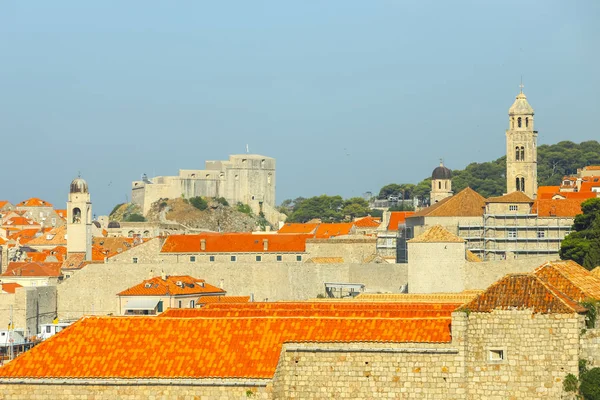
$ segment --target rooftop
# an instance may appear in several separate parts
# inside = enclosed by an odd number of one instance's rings
[[[406,218],[421,217],[452,217],[457,216],[470,217],[468,216],[478,217],[483,216],[485,203],[486,202],[485,198],[472,189],[467,187],[455,195],[446,198]]]
[[[590,272],[572,260],[558,261],[548,262],[535,269],[534,274],[550,284],[575,301],[580,302],[589,299],[600,300],[600,279]]]
[[[194,278],[190,276],[185,275],[181,276],[175,276],[155,277],[146,280],[117,294],[120,296],[168,296],[202,294],[212,293],[217,294],[222,294],[226,293],[224,290],[207,283],[202,279]]]
[[[0,275],[4,277],[57,277],[61,275],[61,262],[54,263],[36,262],[10,262],[7,267],[6,271]]]
[[[22,202],[17,204],[16,207],[53,207],[53,205],[41,199],[37,198],[34,197],[23,201]]]
[[[486,203],[532,203],[535,201],[524,193],[520,191],[516,191],[511,193],[496,197],[491,197],[486,200]]]
[[[435,225],[424,232],[418,236],[414,238],[409,240],[410,243],[464,243],[465,240],[450,232],[446,229],[440,225]]]
[[[250,252],[260,253],[285,252],[291,252],[296,253],[305,252],[306,240],[313,235],[297,234],[263,234],[241,233],[223,233],[221,234],[209,233],[194,235],[171,235],[167,237],[160,252],[165,253],[196,253],[200,252],[209,253],[227,253]],[[202,251],[202,240],[205,244],[205,249]]]

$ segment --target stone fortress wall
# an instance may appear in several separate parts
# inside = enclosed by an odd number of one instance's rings
[[[206,161],[204,170],[180,170],[178,176],[161,176],[132,182],[132,202],[140,206],[144,214],[148,212],[152,204],[162,198],[176,198],[180,197],[189,198],[198,196],[213,197],[224,197],[232,206],[239,202],[250,205],[255,215],[262,211],[269,222],[274,225],[283,218],[276,210],[275,187],[276,189],[275,158],[252,154],[230,155],[229,161]]]

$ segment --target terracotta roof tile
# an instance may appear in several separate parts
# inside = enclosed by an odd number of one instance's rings
[[[600,266],[598,266],[594,268],[591,272],[591,274],[595,276],[595,277],[600,279]]]
[[[41,199],[37,198],[34,197],[23,201],[23,202],[17,204],[16,207],[53,207],[53,205]]]
[[[368,217],[361,218],[353,222],[356,227],[365,228],[378,228],[382,221],[371,216],[366,216]]]
[[[55,211],[61,218],[66,219],[67,215],[67,210],[65,209],[55,209]]]
[[[320,223],[315,234],[315,238],[329,238],[339,236],[348,235],[352,233],[354,227],[353,223],[349,222],[349,223]]]
[[[482,262],[481,258],[475,254],[470,250],[466,250],[466,260],[470,262]]]
[[[94,237],[92,241],[92,261],[104,261],[105,258],[112,257],[128,250],[149,240],[150,239],[145,239],[122,237]]]
[[[85,317],[17,358],[0,369],[0,377],[11,378],[235,378],[273,378],[283,344],[287,342],[380,342],[385,343],[416,342],[431,343],[450,342],[450,318],[408,319],[362,318],[317,318],[303,317],[291,318],[267,317],[218,319],[202,318],[110,317]]]
[[[20,287],[22,287],[23,286],[17,283],[0,283],[0,292],[8,293],[10,294],[14,294],[16,289]]]
[[[196,303],[199,304],[222,303],[246,303],[250,301],[250,296],[232,296],[220,295],[218,296],[200,296]]]
[[[3,226],[25,226],[38,227],[41,225],[40,224],[30,219],[23,217],[13,217],[4,222]]]
[[[564,260],[545,263],[535,270],[534,274],[550,284],[575,301],[580,302],[589,299],[600,300],[600,279],[595,276],[590,272],[572,260]]]
[[[511,309],[532,309],[534,313],[584,313],[586,309],[534,274],[511,274],[506,276],[490,286],[485,291],[470,302],[461,308],[474,312],[490,312],[496,309],[506,310]]]
[[[446,229],[440,225],[435,225],[424,232],[418,236],[414,238],[409,240],[409,242],[414,243],[464,243],[465,240],[453,234]]]
[[[406,218],[416,213],[413,211],[393,211],[390,215],[389,222],[387,228],[388,231],[397,231],[400,225],[404,225],[406,221]]]
[[[154,277],[118,293],[119,296],[141,296],[186,295],[212,293],[226,293],[224,290],[207,283],[202,279],[198,279],[186,275],[184,276],[167,276],[164,281],[161,277]],[[181,286],[176,283],[181,282]]]
[[[28,246],[40,246],[45,245],[57,246],[61,245],[66,246],[67,242],[66,235],[66,225],[64,225],[59,227],[51,229],[48,233],[43,234],[35,238],[28,242]]]
[[[491,197],[486,200],[486,203],[533,203],[534,200],[532,199],[524,193],[520,191],[516,191],[502,196],[495,197]]]
[[[232,253],[251,252],[260,253],[289,252],[296,253],[305,252],[306,240],[313,236],[302,234],[265,234],[235,233],[188,235],[171,235],[167,237],[160,252],[167,253],[197,253],[201,252],[210,253]],[[201,241],[205,239],[205,251],[201,250]],[[267,248],[265,251],[265,244]]]
[[[457,194],[446,198],[433,205],[422,210],[407,218],[415,217],[434,216],[442,217],[461,216],[481,216],[484,214],[485,198],[472,189],[468,187]]]
[[[600,171],[600,166],[598,165],[592,165],[588,166],[586,166],[582,169],[584,170],[589,171]]]
[[[3,273],[0,276],[9,277],[23,276],[24,277],[57,277],[61,275],[60,269],[61,263],[26,262],[25,262],[10,262],[7,267],[7,270]]]
[[[379,294],[371,293],[362,293],[354,298],[357,301],[376,301],[391,302],[408,303],[412,304],[416,303],[439,304],[449,304],[451,310],[471,300],[479,294],[483,292],[482,290],[473,290],[456,293],[431,293],[427,294],[413,293],[414,294],[406,293]]]
[[[279,229],[278,233],[283,234],[314,234],[319,224],[315,223],[286,223]]]
[[[40,231],[38,230],[40,229],[23,229],[12,234],[7,238],[10,240],[19,240],[19,244],[23,244],[27,243],[36,237]]]
[[[563,217],[574,217],[582,212],[581,209],[581,203],[586,199],[561,199],[557,200],[539,199],[534,202],[532,209],[532,213],[536,214],[540,217],[550,217],[554,216]]]

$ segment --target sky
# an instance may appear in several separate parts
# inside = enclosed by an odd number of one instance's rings
[[[527,98],[535,110],[539,144],[600,139],[600,3],[596,0],[566,1],[354,1],[350,0],[306,1],[27,1],[0,0],[0,132],[2,139],[0,198],[16,203],[30,197],[40,197],[64,209],[71,180],[79,174],[88,181],[95,214],[105,214],[130,197],[131,182],[142,176],[177,175],[179,169],[202,169],[206,160],[218,160],[249,151],[277,159],[277,200],[326,194],[353,198],[391,183],[416,183],[430,175],[441,157],[450,169],[461,169],[472,162],[490,161],[504,155],[509,108],[518,92],[521,76]]]

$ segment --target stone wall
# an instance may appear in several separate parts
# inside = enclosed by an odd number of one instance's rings
[[[429,243],[409,242],[408,245],[410,256],[408,264],[408,280],[410,293],[428,293],[451,292],[462,292],[465,288],[465,243]]]
[[[257,384],[241,381],[224,384],[217,382],[204,384],[195,380],[194,385],[186,384],[178,384],[176,380],[163,383],[134,384],[128,383],[115,384],[115,380],[110,380],[103,384],[87,384],[83,381],[68,383],[61,380],[55,383],[33,384],[31,382],[10,384],[0,382],[0,399],[23,400],[35,400],[58,399],[74,400],[95,399],[192,399],[213,400],[232,399],[257,399],[261,400],[272,399],[272,387],[266,380]]]
[[[475,289],[484,289],[507,274],[512,273],[523,273],[532,272],[538,267],[548,261],[553,261],[555,257],[549,258],[546,256],[537,256],[518,259],[512,259],[478,262],[465,262],[465,280],[464,287],[466,290]]]
[[[59,318],[77,318],[86,314],[95,314],[104,315],[118,312],[118,300],[116,294],[153,276],[157,276],[163,271],[168,275],[189,275],[206,280],[210,284],[223,287],[229,295],[247,295],[254,294],[255,301],[302,300],[313,298],[324,293],[324,282],[360,283],[365,284],[367,291],[398,292],[400,287],[407,282],[406,266],[401,264],[320,264],[298,263],[192,263],[136,264],[111,262],[106,264],[90,264],[57,286]]]
[[[12,305],[13,319],[14,325],[16,329],[24,329],[26,336],[36,335],[38,333],[39,325],[52,322],[56,315],[56,293],[57,291],[55,286],[45,286],[41,287],[27,287],[17,288],[14,294],[0,294],[0,323],[1,329],[6,329],[10,320],[10,310]]]
[[[306,242],[306,251],[309,257],[342,257],[346,263],[361,263],[369,257],[376,254],[377,250],[376,246],[377,240],[375,237],[361,237],[363,238],[341,239],[308,239]]]
[[[497,310],[491,313],[470,313],[468,320],[466,363],[469,398],[478,399],[484,398],[505,399],[534,399],[561,398],[564,377],[570,373],[578,375],[579,337],[584,318],[575,314],[532,314],[529,310],[519,311],[511,310],[501,311]],[[498,355],[498,350],[503,352],[503,360],[492,360]]]
[[[600,327],[595,329],[588,329],[581,335],[580,346],[581,354],[580,358],[588,360],[590,368],[595,367],[600,367]]]

